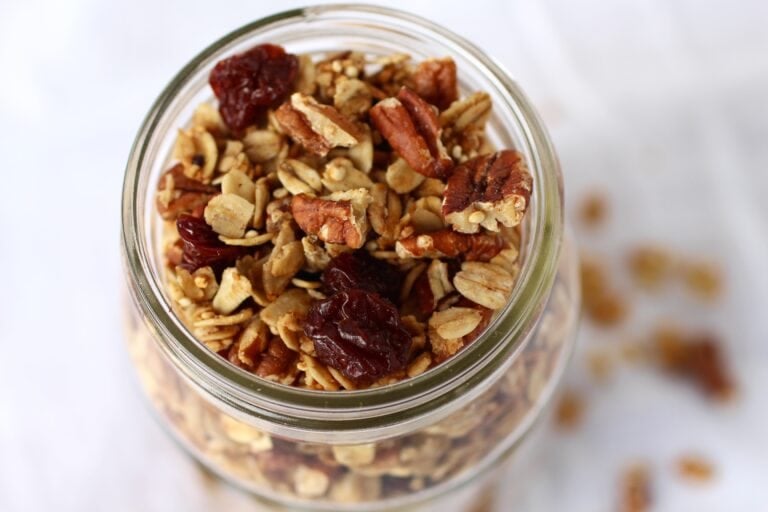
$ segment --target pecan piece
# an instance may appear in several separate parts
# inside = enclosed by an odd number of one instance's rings
[[[358,144],[363,137],[359,128],[351,121],[332,106],[320,104],[314,98],[298,93],[294,93],[288,102],[283,103],[275,112],[275,117],[282,128],[295,140],[301,144],[309,151],[320,156],[325,156],[333,147],[350,147]]]
[[[441,142],[441,128],[434,108],[410,89],[403,87],[396,97],[388,98],[380,102],[371,109],[369,114],[372,122],[397,153],[416,171],[428,177],[442,178],[447,175],[453,164]]]
[[[480,226],[492,231],[499,231],[498,222],[508,227],[514,227],[520,223],[528,207],[532,186],[532,178],[527,170],[522,154],[514,150],[504,150],[493,154],[476,157],[456,168],[448,180],[443,201],[442,212],[445,219],[455,230],[465,233],[478,233]]]
[[[365,243],[368,231],[368,224],[366,210],[371,201],[371,197],[367,189],[357,189],[332,194],[326,198],[317,198],[302,194],[294,196],[291,203],[291,209],[294,219],[302,230],[309,234],[317,235],[319,239],[329,243],[342,244],[352,248],[360,248]]]
[[[495,256],[502,250],[504,243],[500,236],[488,233],[466,234],[453,231],[448,229],[419,235],[411,236],[398,241],[396,245],[396,251],[399,257],[404,258],[454,258],[462,256],[469,261],[488,261]]]
[[[422,62],[415,69],[411,77],[412,85],[415,92],[425,100],[443,110],[458,98],[457,76],[456,63],[449,57],[439,59],[429,59]]]

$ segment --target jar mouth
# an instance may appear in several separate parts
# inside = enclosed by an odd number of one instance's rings
[[[172,79],[151,108],[138,133],[127,164],[122,201],[122,231],[123,255],[133,286],[134,301],[151,323],[163,351],[194,386],[222,403],[232,413],[256,422],[275,423],[296,431],[315,432],[364,431],[417,422],[420,417],[450,405],[457,397],[480,392],[483,384],[505,368],[525,345],[547,298],[555,278],[563,231],[562,192],[558,162],[543,124],[518,86],[500,66],[470,42],[423,18],[397,10],[369,5],[324,5],[286,11],[250,23],[226,35],[199,53]],[[178,319],[166,299],[162,282],[154,268],[152,251],[147,242],[148,215],[138,198],[155,189],[145,172],[153,159],[148,149],[162,127],[162,116],[195,74],[209,67],[241,41],[268,42],[268,31],[298,23],[312,26],[329,20],[342,20],[357,28],[386,23],[393,31],[427,37],[452,55],[459,55],[481,73],[494,89],[494,112],[503,112],[513,120],[519,133],[516,148],[524,153],[535,183],[525,229],[526,243],[520,254],[524,258],[511,299],[482,335],[449,360],[421,375],[379,388],[349,391],[312,391],[271,382],[236,367],[200,343]]]

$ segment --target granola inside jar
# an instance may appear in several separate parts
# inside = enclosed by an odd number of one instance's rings
[[[560,170],[546,133],[517,85],[476,47],[425,20],[379,7],[327,6],[288,12],[246,25],[207,48],[177,75],[154,105],[137,138],[126,172],[123,202],[123,247],[132,301],[126,315],[128,346],[146,395],[176,438],[200,461],[222,477],[274,503],[320,510],[378,510],[437,499],[491,469],[510,455],[548,403],[570,354],[579,302],[575,252],[564,228]],[[266,72],[268,91],[257,79]]]

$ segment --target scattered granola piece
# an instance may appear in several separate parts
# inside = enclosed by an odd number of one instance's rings
[[[662,325],[656,329],[653,335],[653,340],[657,359],[662,368],[672,374],[688,379],[697,385],[708,397],[718,400],[728,400],[734,395],[735,387],[731,376],[726,368],[718,340],[713,335],[706,333],[693,333],[687,334],[678,328],[670,325]]]
[[[619,325],[628,315],[628,305],[624,299],[618,292],[611,288],[604,266],[599,262],[587,257],[582,257],[581,266],[582,301],[584,310],[588,317],[597,325],[608,327]]]
[[[641,286],[648,289],[658,289],[664,282],[669,280],[673,266],[673,257],[669,252],[659,247],[653,246],[641,246],[632,250],[629,255],[628,262],[630,273],[636,283]]]
[[[713,263],[702,261],[683,261],[680,266],[680,274],[687,288],[694,297],[707,301],[713,301],[722,295],[722,291],[724,287],[722,274],[719,268]]]
[[[593,192],[583,198],[579,207],[578,216],[584,226],[590,228],[597,228],[605,222],[609,212],[609,207],[607,199],[603,193]]]
[[[567,390],[562,393],[555,412],[555,421],[558,427],[565,430],[572,430],[579,426],[583,420],[584,412],[586,404],[582,395],[572,390]]]
[[[649,511],[652,504],[652,491],[649,471],[648,467],[642,464],[634,464],[626,469],[622,475],[619,504],[618,510],[621,512],[645,512]]]
[[[715,469],[710,461],[699,455],[687,454],[679,457],[676,462],[677,471],[684,479],[698,483],[703,483],[710,482],[713,478],[715,473]]]
[[[614,362],[610,353],[606,350],[593,349],[588,352],[587,357],[588,367],[590,374],[595,381],[602,384],[606,383],[612,375]]]

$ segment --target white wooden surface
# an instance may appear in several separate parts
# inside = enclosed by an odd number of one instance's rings
[[[665,379],[646,369],[621,369],[609,387],[596,387],[588,380],[581,352],[567,376],[569,383],[591,392],[584,426],[575,434],[546,433],[543,450],[523,481],[509,482],[498,509],[522,511],[610,511],[614,506],[618,470],[637,457],[650,461],[657,476],[656,511],[762,511],[768,502],[768,419],[765,394],[768,384],[768,100],[768,3],[697,1],[472,1],[472,14],[449,2],[390,2],[428,17],[475,41],[502,62],[525,87],[550,127],[563,164],[569,199],[597,186],[608,192],[614,203],[610,224],[601,235],[583,236],[582,243],[618,259],[637,240],[659,241],[724,262],[728,275],[728,294],[719,308],[694,307],[679,294],[638,299],[630,329],[641,335],[652,318],[663,314],[722,332],[742,388],[739,402],[727,407],[712,407],[686,386]],[[78,511],[254,510],[251,500],[228,487],[208,482],[151,418],[140,397],[121,341],[119,292],[122,284],[118,245],[120,187],[123,167],[136,130],[151,102],[178,68],[213,39],[247,21],[302,2],[170,2],[22,1],[0,3],[0,270],[0,511]],[[719,464],[715,484],[698,488],[680,482],[671,466],[675,456],[686,451],[701,451]],[[580,346],[611,343],[611,336],[584,329]]]

